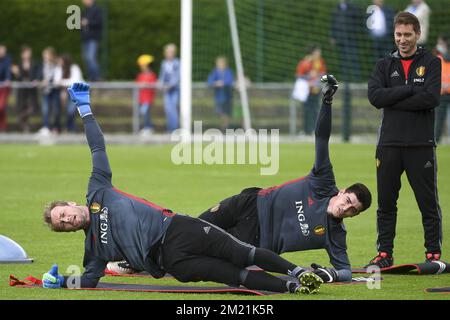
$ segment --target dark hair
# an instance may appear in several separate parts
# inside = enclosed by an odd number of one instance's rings
[[[30,46],[26,45],[22,45],[21,48],[21,53],[23,53],[25,51],[31,51],[32,53],[32,48]]]
[[[67,79],[70,78],[71,74],[71,70],[72,60],[71,56],[68,54],[63,54],[61,55],[62,63],[62,77],[63,79]]]
[[[312,54],[315,50],[320,49],[321,49],[319,45],[315,44],[310,45],[307,49],[307,54]]]
[[[356,196],[358,200],[362,205],[362,209],[358,212],[363,212],[371,206],[372,198],[371,193],[367,187],[364,184],[360,183],[356,183],[345,189],[347,194],[348,193],[354,193]]]
[[[420,23],[418,19],[414,14],[407,12],[400,12],[395,16],[394,21],[394,29],[396,25],[401,24],[405,25],[409,24],[413,25],[413,28],[416,33],[420,33],[421,31]]]
[[[52,209],[58,206],[66,206],[70,204],[66,201],[56,200],[57,201],[53,201],[45,206],[44,213],[43,215],[45,223],[49,226],[52,231],[58,232],[62,232],[63,230],[60,229],[59,226],[54,226],[52,223],[51,217],[51,213]]]
[[[437,38],[439,39],[439,38],[445,42],[448,43],[449,41],[449,35],[445,33],[440,33]]]

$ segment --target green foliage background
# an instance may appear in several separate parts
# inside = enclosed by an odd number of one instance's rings
[[[338,1],[334,0],[304,1],[296,0],[235,0],[239,31],[242,35],[241,44],[247,74],[253,81],[292,81],[291,76],[284,74],[274,76],[272,70],[283,68],[294,71],[297,60],[284,61],[281,57],[287,52],[298,52],[298,57],[304,55],[308,46],[314,41],[323,47],[325,61],[330,61],[329,66],[331,73],[339,67],[336,55],[328,40],[331,14]],[[102,45],[101,61],[108,79],[133,79],[137,71],[135,60],[140,53],[151,53],[157,58],[154,68],[158,71],[162,55],[162,47],[169,42],[179,44],[180,32],[180,0],[98,0],[107,17],[106,37]],[[6,44],[17,62],[21,44],[29,44],[34,50],[37,57],[45,46],[52,45],[60,52],[69,52],[81,65],[81,53],[79,31],[66,29],[67,7],[73,4],[81,6],[81,0],[0,0],[0,15],[2,23],[0,30],[0,41]],[[231,59],[232,54],[225,0],[193,0],[193,33],[194,80],[203,81],[213,65],[215,56],[226,53]],[[429,47],[434,45],[437,35],[442,32],[450,32],[450,0],[433,0],[427,2],[432,10],[429,41]],[[367,36],[364,31],[359,33],[360,57],[364,76],[368,75],[372,67]],[[407,0],[391,0],[385,2],[396,10],[402,10],[411,2]],[[263,45],[251,36],[245,38],[245,33],[268,34],[269,31],[277,37],[266,37]],[[373,2],[365,0],[353,0],[359,7],[364,18],[366,8]],[[258,52],[262,52],[260,45],[272,49],[265,55],[273,58],[269,62],[258,57]],[[264,10],[264,19],[258,21],[258,10]],[[289,13],[295,13],[289,21],[286,15]]]
[[[136,58],[143,53],[149,53],[155,56],[157,62],[161,61],[162,53],[162,47],[169,42],[179,43],[180,33],[180,6],[178,0],[98,0],[97,3],[102,7],[107,18],[106,24],[107,36],[102,44],[102,51],[99,57],[103,65],[107,67],[107,79],[133,79],[137,73]],[[0,30],[0,42],[5,43],[16,62],[19,58],[21,45],[26,44],[33,48],[35,58],[40,60],[40,52],[47,46],[53,46],[59,54],[66,52],[71,54],[76,62],[82,65],[80,32],[76,30],[67,30],[66,21],[69,16],[66,12],[67,6],[74,5],[82,6],[81,0],[0,0],[0,15],[3,26]],[[159,69],[159,62],[155,67]]]

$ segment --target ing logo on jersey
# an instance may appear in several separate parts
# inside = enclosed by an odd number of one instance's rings
[[[90,205],[90,209],[91,213],[96,214],[94,213],[98,213],[101,209],[101,205],[96,202],[95,202]]]

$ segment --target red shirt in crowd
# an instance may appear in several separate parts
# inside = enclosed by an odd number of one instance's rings
[[[156,90],[152,88],[147,88],[149,89],[141,89],[139,93],[139,104],[143,104],[147,103],[149,104],[153,104],[154,99]],[[157,78],[156,74],[152,71],[146,71],[148,72],[143,72],[139,73],[136,79],[136,82],[139,83],[154,84],[157,82]]]

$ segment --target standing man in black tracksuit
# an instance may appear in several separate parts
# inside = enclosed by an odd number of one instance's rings
[[[420,35],[420,24],[416,17],[409,13],[401,12],[394,19],[396,49],[390,56],[378,61],[368,83],[368,97],[372,105],[382,110],[382,122],[380,126],[376,156],[378,195],[377,226],[378,235],[377,244],[378,255],[368,263],[382,267],[393,266],[393,243],[395,234],[397,211],[397,201],[401,184],[401,175],[405,171],[416,198],[421,213],[425,236],[426,260],[430,261],[439,260],[441,255],[442,233],[441,210],[438,202],[437,181],[437,164],[435,150],[434,121],[435,117],[434,110],[439,104],[441,84],[441,61],[423,48],[416,45]]]

